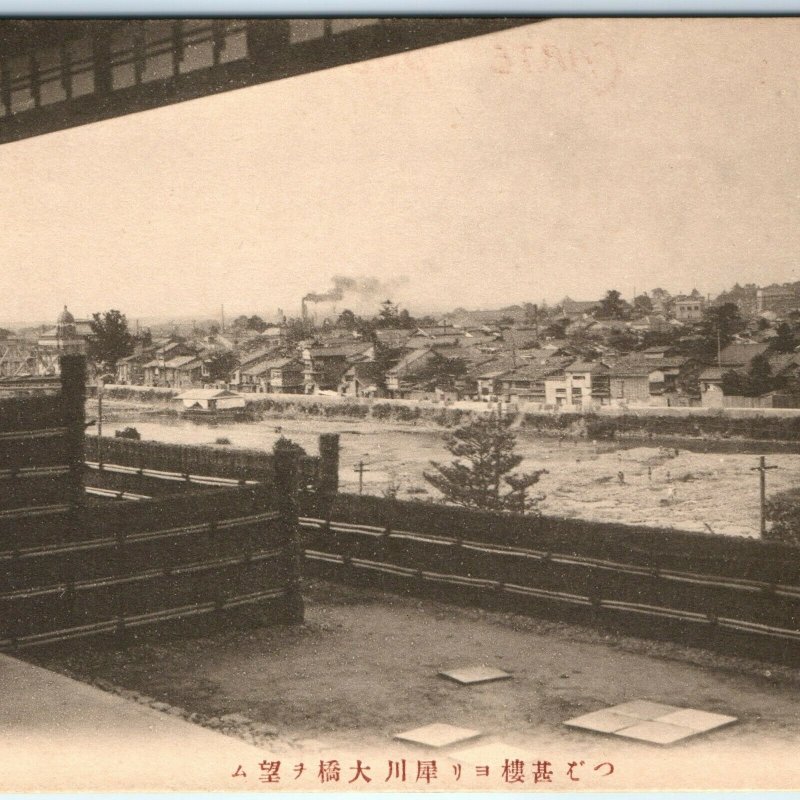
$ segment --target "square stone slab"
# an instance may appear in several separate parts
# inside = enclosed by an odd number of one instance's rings
[[[636,700],[594,712],[566,721],[566,726],[619,736],[660,745],[667,745],[736,722],[738,718],[690,708],[682,708],[648,701]]]
[[[510,761],[516,759],[527,761],[532,759],[531,753],[514,746],[505,744],[501,742],[491,742],[493,743],[478,744],[450,754],[449,758],[471,766],[488,766],[499,770],[504,765],[506,758]]]
[[[627,727],[631,727],[643,721],[635,717],[617,713],[615,708],[596,711],[567,721],[563,724],[571,727],[604,733],[614,733]]]
[[[636,700],[614,706],[608,709],[616,713],[625,715],[643,720],[652,720],[659,719],[665,715],[674,712],[682,710],[680,707],[641,700]]]
[[[661,745],[671,744],[680,740],[696,735],[696,731],[684,726],[672,725],[664,722],[647,720],[639,722],[631,727],[625,728],[615,732],[615,735]]]
[[[394,739],[434,748],[439,748],[476,738],[481,735],[480,731],[462,728],[442,723],[436,723],[394,735]]]
[[[481,666],[473,666],[438,672],[439,675],[464,685],[488,682],[512,678],[510,674],[502,670],[496,668]]]
[[[706,732],[736,722],[737,718],[735,717],[688,708],[667,714],[658,718],[658,722],[690,728],[697,733]]]

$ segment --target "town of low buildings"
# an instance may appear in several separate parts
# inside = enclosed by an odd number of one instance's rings
[[[335,326],[308,326],[300,340],[284,321],[258,331],[218,331],[137,339],[133,351],[112,365],[98,366],[95,372],[114,384],[182,390],[219,388],[243,394],[319,395],[451,402],[457,400],[513,403],[551,410],[591,410],[606,406],[800,407],[800,348],[773,348],[781,324],[800,334],[800,299],[793,287],[766,287],[755,292],[759,312],[745,314],[746,326],[731,341],[703,359],[689,354],[683,344],[697,337],[712,301],[696,292],[655,302],[621,319],[606,319],[596,314],[601,302],[566,299],[551,308],[536,308],[535,315],[497,314],[493,322],[485,312],[455,321],[450,314],[433,324],[378,328],[366,334]],[[0,340],[0,380],[54,373],[61,352],[84,352],[93,333],[89,319],[76,319],[65,306],[53,326],[26,338],[15,334]],[[758,358],[765,359],[776,387],[756,396],[735,396],[725,393],[726,374],[746,375]]]

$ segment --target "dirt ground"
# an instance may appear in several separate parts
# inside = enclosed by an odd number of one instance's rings
[[[517,616],[468,609],[313,581],[306,588],[306,621],[303,626],[255,628],[153,640],[120,651],[84,646],[67,653],[30,653],[29,659],[87,681],[136,691],[209,720],[233,714],[272,727],[276,736],[263,748],[285,759],[302,752],[337,758],[352,754],[372,758],[374,782],[369,789],[408,789],[383,780],[388,759],[423,757],[412,747],[391,741],[394,734],[437,721],[482,731],[484,741],[499,742],[555,764],[552,789],[693,788],[797,788],[800,772],[796,757],[800,731],[800,671],[671,645],[617,637],[578,627]],[[739,723],[668,749],[565,728],[561,723],[572,717],[636,698],[737,716]],[[512,680],[467,687],[440,678],[437,670],[477,664],[497,666],[513,674]],[[585,765],[612,762],[616,773],[604,782],[588,767],[578,783],[566,776],[567,763],[577,760]],[[502,782],[490,786],[478,783],[475,788],[508,789]]]
[[[525,457],[519,470],[548,469],[535,489],[546,495],[539,508],[547,515],[743,536],[759,535],[759,490],[756,454],[699,453],[655,446],[624,449],[612,443],[594,443],[582,440],[559,440],[518,431],[518,452]],[[380,496],[391,480],[399,489],[400,499],[432,499],[438,494],[422,476],[432,460],[448,462],[451,458],[444,445],[444,430],[370,421],[342,421],[277,419],[252,423],[209,425],[163,416],[135,414],[121,405],[109,409],[107,432],[130,425],[137,428],[144,438],[184,444],[213,444],[216,438],[226,437],[232,446],[269,450],[280,435],[288,436],[314,454],[320,432],[340,433],[341,454],[340,481],[341,490],[355,493],[360,488],[354,466],[364,460],[363,492]],[[768,474],[768,494],[796,486],[800,475],[800,455],[770,454],[767,463],[779,467]]]

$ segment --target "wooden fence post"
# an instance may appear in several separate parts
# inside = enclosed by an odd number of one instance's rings
[[[274,468],[275,504],[281,515],[280,523],[285,537],[285,553],[287,594],[285,600],[285,621],[291,623],[302,623],[304,616],[304,606],[301,587],[302,550],[300,545],[297,500],[297,488],[298,456],[290,451],[278,450],[274,456]]]
[[[317,493],[321,506],[322,515],[329,523],[333,506],[339,488],[339,463],[340,457],[339,434],[332,433],[320,434],[319,445],[320,460]]]
[[[67,460],[69,468],[69,503],[74,513],[83,505],[85,496],[83,486],[85,418],[86,364],[85,359],[82,355],[65,355],[60,358],[61,386],[61,398],[64,422],[66,428]]]

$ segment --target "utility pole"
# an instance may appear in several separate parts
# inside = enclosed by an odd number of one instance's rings
[[[354,465],[354,472],[357,472],[359,476],[359,495],[363,494],[363,476],[364,472],[369,471],[366,467],[365,463],[362,459]]]
[[[766,496],[766,471],[772,469],[777,469],[777,465],[766,465],[765,457],[761,456],[759,460],[759,466],[751,468],[751,471],[759,471],[760,493],[760,534],[763,539],[766,532],[766,518],[765,514]]]

